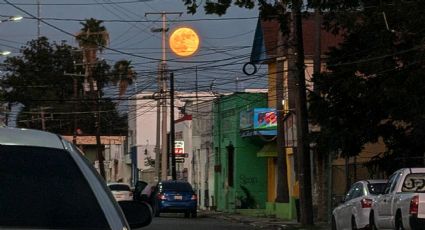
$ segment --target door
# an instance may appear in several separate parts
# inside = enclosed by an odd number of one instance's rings
[[[354,203],[353,204],[353,199],[357,196],[359,187],[358,183],[354,183],[351,187],[346,196],[345,195],[344,203],[339,206],[336,210],[336,219],[337,225],[340,227],[337,229],[342,230],[347,229],[351,229],[351,211],[353,207]]]
[[[384,194],[381,195],[378,200],[379,204],[378,211],[379,218],[378,220],[378,224],[380,227],[387,228],[392,228],[393,226],[392,204],[394,197],[395,188],[400,175],[400,173],[396,171],[390,178],[385,189]]]

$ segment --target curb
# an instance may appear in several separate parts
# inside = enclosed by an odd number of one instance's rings
[[[309,228],[301,226],[298,222],[290,221],[286,221],[275,218],[259,217],[254,217],[235,214],[207,211],[203,210],[198,213],[202,215],[213,218],[222,219],[234,222],[236,222],[252,226],[257,229],[278,230],[291,230],[295,229],[300,230],[314,229],[321,230],[330,229],[327,223],[318,223],[314,226]]]

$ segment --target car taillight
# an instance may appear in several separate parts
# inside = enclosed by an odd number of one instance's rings
[[[158,199],[161,200],[166,200],[166,198],[164,194],[158,194]]]
[[[363,198],[361,201],[361,204],[362,208],[371,208],[372,204],[372,199]]]
[[[191,200],[197,200],[197,195],[195,194],[193,194],[191,198]]]
[[[132,197],[133,195],[132,191],[131,193],[130,191],[129,196]]]
[[[418,214],[418,208],[419,200],[419,196],[417,195],[415,196],[413,196],[411,200],[410,205],[409,213],[412,214]]]

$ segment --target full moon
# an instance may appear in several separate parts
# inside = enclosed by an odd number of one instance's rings
[[[195,31],[190,28],[183,27],[176,30],[172,33],[169,39],[169,44],[172,51],[176,54],[180,56],[189,56],[196,52],[199,46],[199,38]]]

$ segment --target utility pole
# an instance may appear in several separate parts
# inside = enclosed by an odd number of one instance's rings
[[[294,22],[294,30],[296,38],[296,68],[297,66],[296,77],[297,86],[296,90],[297,94],[295,99],[297,132],[297,141],[298,163],[298,174],[300,189],[300,202],[301,224],[306,225],[314,225],[312,199],[311,176],[310,153],[308,119],[307,108],[305,74],[304,54],[303,39],[302,22],[301,7],[303,3],[301,0],[292,0],[293,6],[292,13],[295,14],[293,24]]]
[[[37,38],[40,38],[41,34],[41,22],[40,24],[41,18],[41,11],[40,0],[37,0]]]
[[[43,115],[45,115],[44,111],[44,107],[40,107],[40,111],[41,121],[42,130],[46,130],[45,121],[45,116]]]
[[[172,71],[170,74],[170,123],[170,142],[171,146],[170,147],[171,165],[171,169],[172,179],[174,180],[178,179],[176,177],[176,167],[175,148],[175,132],[174,113],[174,74]]]
[[[167,89],[166,80],[166,73],[167,69],[166,62],[166,51],[165,53],[166,45],[166,32],[170,29],[166,25],[166,16],[173,14],[182,15],[182,12],[168,12],[162,11],[164,12],[151,12],[145,13],[145,16],[150,15],[160,15],[162,19],[162,28],[155,29],[155,28],[150,31],[155,32],[161,32],[162,36],[162,56],[161,63],[159,69],[158,82],[160,82],[161,87],[160,91],[160,95],[162,107],[161,111],[162,115],[161,140],[161,179],[166,180],[168,175],[167,158],[168,160],[167,131],[167,110],[166,93]],[[156,110],[159,111],[159,106]],[[156,131],[159,132],[159,130]]]
[[[288,183],[287,166],[286,155],[284,118],[285,114],[284,107],[283,108],[284,92],[283,88],[284,82],[284,67],[283,63],[284,61],[283,57],[284,53],[283,48],[283,33],[279,28],[278,39],[278,47],[277,52],[279,57],[277,57],[276,62],[276,69],[275,73],[276,79],[275,83],[276,91],[276,101],[277,123],[277,152],[278,156],[277,160],[278,174],[277,189],[276,198],[276,202],[281,203],[289,203],[289,192]]]
[[[93,67],[94,63],[88,62],[91,60],[87,60],[86,56],[84,55],[85,76],[84,85],[84,91],[89,91],[91,96],[94,101],[94,112],[95,124],[96,140],[97,154],[97,158],[99,166],[99,171],[101,176],[105,179],[104,159],[103,152],[100,135],[100,114],[99,105],[100,93],[98,89],[97,84],[93,77]],[[85,49],[94,49],[90,47],[88,48],[83,48],[83,53],[85,53]]]

